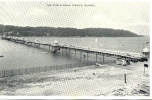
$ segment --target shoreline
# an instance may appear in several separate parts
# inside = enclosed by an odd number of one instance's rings
[[[123,66],[112,64],[106,64],[102,66],[94,66],[96,65],[91,66],[72,68],[65,70],[52,71],[37,73],[24,75],[20,75],[11,77],[0,78],[0,95],[6,95],[6,96],[10,95],[19,96],[17,95],[24,96],[35,96],[39,95],[44,96],[149,96],[149,94],[142,93],[138,92],[139,90],[138,88],[141,83],[142,85],[144,80],[144,84],[148,84],[148,86],[150,81],[149,74],[149,69],[150,68],[146,69],[146,76],[143,76],[143,65],[145,62],[139,62],[137,63],[131,63],[133,64],[127,66]],[[127,77],[127,84],[124,83],[124,73],[126,73]]]

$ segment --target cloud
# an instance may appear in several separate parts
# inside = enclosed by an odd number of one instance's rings
[[[142,24],[139,24],[137,25],[138,24],[126,27],[127,30],[131,30],[131,31],[141,35],[149,36],[150,34],[150,26],[145,24],[146,25]]]
[[[72,27],[79,28],[96,27],[107,28],[124,29],[129,29],[129,31],[132,31],[139,34],[142,34],[146,32],[149,32],[150,8],[149,2],[61,2],[35,1],[16,1],[12,2],[4,1],[0,1],[0,24],[10,25],[27,26],[40,26],[61,27]],[[49,4],[70,4],[68,5],[77,4],[83,4],[81,5],[88,4],[93,4],[96,6],[92,7],[66,7],[46,6]],[[146,31],[144,32],[139,32],[139,28],[143,28],[144,27]]]

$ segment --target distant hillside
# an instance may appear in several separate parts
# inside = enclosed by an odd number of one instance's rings
[[[138,37],[138,35],[132,32],[125,30],[114,29],[104,28],[87,28],[83,29],[69,28],[62,28],[46,27],[22,27],[16,26],[4,25],[0,25],[0,35],[4,35],[4,34],[8,35],[19,36],[51,36],[68,37],[76,36],[83,37]]]

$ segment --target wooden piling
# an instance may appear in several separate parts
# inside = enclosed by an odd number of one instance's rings
[[[124,74],[124,79],[125,85],[127,83],[126,80],[126,74]]]
[[[76,57],[76,48],[75,50],[75,59]]]
[[[87,53],[87,66],[88,64],[88,51]]]
[[[81,57],[82,51],[80,51],[80,59],[81,61]]]
[[[97,52],[96,54],[96,64],[97,62]]]
[[[49,51],[50,49],[50,44],[49,46]]]
[[[103,65],[104,63],[104,53],[103,55]]]

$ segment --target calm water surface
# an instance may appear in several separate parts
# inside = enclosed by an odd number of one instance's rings
[[[0,70],[9,69],[22,68],[29,67],[33,67],[50,66],[55,65],[70,64],[82,62],[87,61],[85,60],[80,59],[80,54],[78,51],[76,59],[73,52],[68,53],[67,55],[64,50],[63,55],[62,52],[58,52],[54,54],[53,54],[46,46],[44,50],[43,47],[44,49],[43,45],[41,48],[33,47],[17,43],[12,42],[5,40],[1,40],[0,38],[0,55],[2,55],[5,57],[0,57]],[[53,43],[54,40],[56,40],[61,44],[73,45],[77,46],[81,46],[103,49],[116,50],[130,52],[135,52],[140,53],[145,46],[146,46],[146,42],[150,40],[150,38],[148,37],[128,37],[123,38],[119,37],[113,38],[109,37],[111,38],[100,37],[102,38],[88,37],[83,38],[77,37],[52,37],[37,37],[40,42],[49,43]],[[89,61],[95,61],[95,57],[90,55]],[[36,37],[24,37],[32,41],[34,41],[34,38]],[[48,52],[47,54],[44,52]]]

